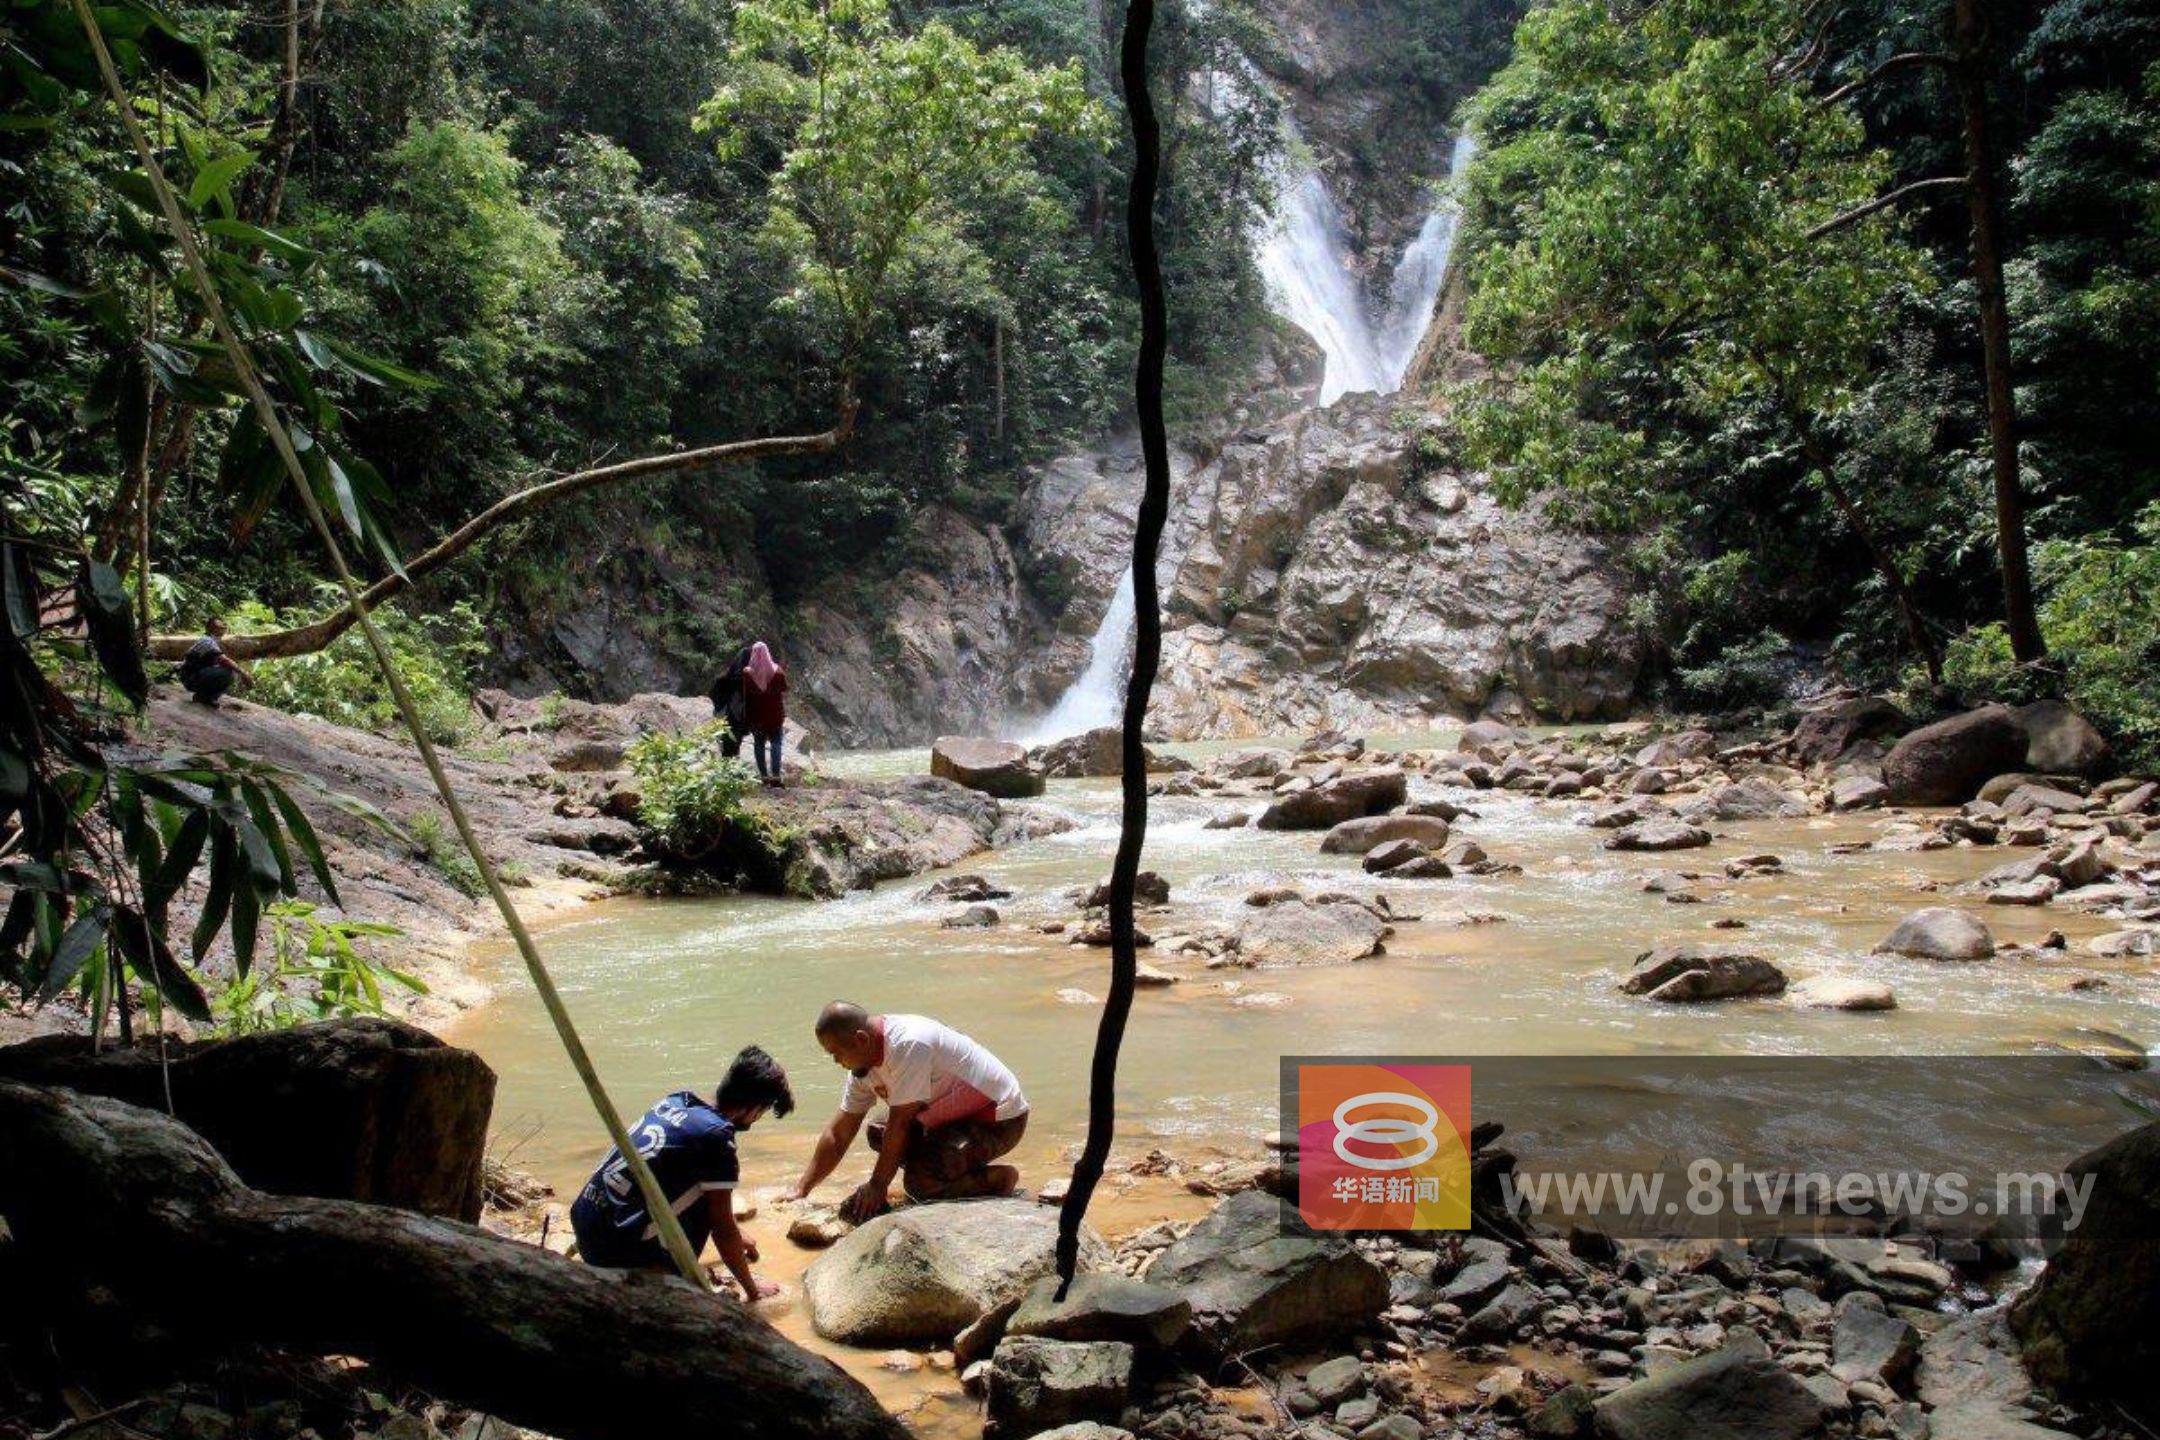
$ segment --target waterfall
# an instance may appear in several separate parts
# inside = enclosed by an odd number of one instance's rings
[[[1330,404],[1346,393],[1389,389],[1381,349],[1352,273],[1348,228],[1318,169],[1308,169],[1301,176],[1279,178],[1280,207],[1257,247],[1256,260],[1276,312],[1306,332],[1321,346],[1325,359],[1320,404]]]
[[[1130,654],[1134,635],[1136,608],[1133,575],[1128,567],[1124,572],[1105,614],[1091,640],[1088,664],[1049,713],[1034,727],[1024,743],[1041,744],[1121,722]]]
[[[1457,212],[1452,202],[1436,205],[1392,271],[1386,311],[1375,318],[1356,281],[1347,225],[1319,170],[1309,168],[1301,174],[1279,176],[1280,210],[1261,238],[1255,255],[1276,312],[1309,334],[1323,350],[1325,365],[1319,401],[1324,406],[1352,392],[1394,393],[1399,387],[1431,321],[1452,248]],[[1466,133],[1454,141],[1450,175],[1459,175],[1473,152],[1474,140]]]
[[[1279,212],[1256,238],[1255,257],[1276,311],[1319,343],[1326,360],[1318,403],[1328,405],[1348,393],[1398,391],[1431,322],[1452,251],[1458,209],[1451,200],[1435,206],[1392,271],[1386,309],[1376,317],[1362,295],[1355,273],[1348,224],[1317,167],[1278,176]],[[1031,728],[1026,743],[1045,743],[1120,722],[1134,630],[1135,602],[1130,570],[1126,571],[1091,640],[1088,664],[1047,716]],[[1475,150],[1472,136],[1463,133],[1454,141],[1450,176],[1460,176]],[[1236,103],[1241,81],[1219,76],[1228,103]],[[1300,149],[1293,130],[1285,155]],[[1242,83],[1265,83],[1253,69]]]
[[[1391,391],[1400,387],[1431,324],[1452,252],[1459,215],[1459,205],[1452,198],[1436,207],[1425,219],[1418,234],[1398,264],[1391,283],[1389,312],[1379,338],[1382,371],[1388,383],[1382,388]],[[1450,163],[1450,179],[1461,178],[1475,152],[1475,137],[1466,131],[1454,141]]]

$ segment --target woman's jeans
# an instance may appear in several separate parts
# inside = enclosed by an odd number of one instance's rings
[[[776,779],[782,778],[782,751],[784,732],[776,730],[769,732],[758,732],[753,737],[754,752],[760,776]],[[770,758],[768,763],[768,746]]]

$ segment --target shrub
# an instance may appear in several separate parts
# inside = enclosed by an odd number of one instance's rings
[[[625,756],[637,782],[640,821],[668,851],[685,858],[701,857],[719,844],[733,827],[764,829],[763,819],[748,811],[742,802],[757,780],[742,760],[722,758],[718,743],[722,727],[718,722],[692,731],[676,733],[653,732],[639,738],[628,749]]]
[[[2055,541],[2036,547],[2035,570],[2043,598],[2038,615],[2052,652],[2045,667],[2020,667],[2012,661],[2001,625],[1972,630],[1953,642],[1946,657],[1945,678],[1968,704],[1991,699],[2019,703],[2058,692],[2112,738],[2121,760],[2133,769],[2160,766],[2160,502],[2146,507],[2134,525],[2135,543],[2086,539]]]
[[[286,900],[265,909],[272,941],[270,963],[259,962],[230,982],[214,1001],[215,1022],[221,1034],[240,1035],[287,1028],[328,1019],[385,1013],[384,984],[393,984],[422,995],[429,990],[422,980],[361,955],[354,942],[366,938],[399,936],[402,932],[393,926],[322,918],[312,903]]]
[[[413,698],[431,740],[453,745],[469,734],[473,725],[470,676],[474,664],[486,651],[482,622],[470,603],[462,602],[422,620],[399,610],[377,611],[373,617]],[[257,662],[252,668],[257,682],[247,694],[264,705],[352,727],[385,732],[401,728],[400,716],[361,633],[351,629],[322,651],[306,656]],[[252,601],[231,610],[228,619],[240,633],[285,628],[307,617],[280,614]],[[323,603],[342,604],[339,594],[330,589]]]
[[[1678,668],[1677,677],[1689,702],[1709,709],[1736,710],[1772,704],[1783,697],[1785,676],[1783,662],[1788,647],[1784,637],[1766,629],[1750,639],[1729,645],[1700,666]]]

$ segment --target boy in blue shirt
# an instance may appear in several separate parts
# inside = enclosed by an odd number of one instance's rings
[[[735,1135],[749,1128],[768,1111],[781,1118],[793,1111],[792,1093],[783,1067],[760,1047],[750,1046],[737,1055],[710,1104],[688,1090],[664,1096],[629,1130],[633,1142],[669,1198],[694,1252],[701,1252],[710,1237],[750,1303],[779,1294],[779,1286],[756,1278],[749,1267],[759,1258],[757,1248],[741,1234],[734,1215],[731,1193],[740,1180]],[[671,1264],[644,1201],[618,1150],[612,1147],[571,1207],[570,1218],[585,1263],[604,1268],[668,1270]]]

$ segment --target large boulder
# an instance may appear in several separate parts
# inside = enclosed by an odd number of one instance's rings
[[[1034,749],[1028,753],[1031,764],[1050,778],[1066,779],[1115,777],[1122,774],[1123,731],[1118,726],[1096,728]],[[1193,768],[1188,761],[1159,754],[1149,747],[1144,752],[1144,767],[1149,774],[1183,771]]]
[[[1270,804],[1255,823],[1262,829],[1297,830],[1329,829],[1349,819],[1381,815],[1407,802],[1407,779],[1399,767],[1342,775],[1312,787],[1286,795]]]
[[[2015,712],[2004,706],[1993,705],[1970,711],[1908,733],[1895,744],[1882,762],[1882,775],[1889,803],[1904,805],[1955,805],[1972,798],[1989,777],[2024,767],[2029,739]]]
[[[1443,848],[1450,839],[1449,822],[1437,816],[1403,814],[1367,817],[1346,821],[1330,829],[1320,845],[1323,853],[1363,855],[1389,841],[1413,841],[1433,850]]]
[[[1822,1433],[1823,1404],[1813,1390],[1774,1361],[1759,1338],[1747,1333],[1718,1350],[1692,1358],[1602,1397],[1594,1406],[1594,1431],[1601,1440],[1799,1440]]]
[[[1709,730],[1690,729],[1652,741],[1636,753],[1635,763],[1639,768],[1652,769],[1674,766],[1689,761],[1709,759],[1717,753],[1717,740]]]
[[[1267,1346],[1318,1345],[1347,1337],[1372,1324],[1389,1303],[1388,1275],[1345,1239],[1317,1234],[1301,1223],[1278,1198],[1259,1190],[1233,1195],[1160,1256],[1147,1275],[1151,1283],[1171,1288],[1192,1303],[1194,1324],[1191,1338],[1206,1355],[1218,1360]]]
[[[1790,739],[1790,747],[1795,757],[1804,763],[1831,763],[1861,743],[1897,733],[1907,725],[1905,714],[1895,705],[1880,697],[1862,697],[1844,700],[1803,716]]]
[[[1034,1337],[1006,1337],[993,1354],[989,1376],[984,1434],[991,1440],[1021,1440],[1066,1425],[1117,1420],[1123,1413],[1131,1392],[1134,1352],[1130,1345],[1112,1342],[1076,1342]]]
[[[1248,911],[1235,934],[1239,956],[1245,964],[1262,968],[1294,968],[1348,964],[1379,953],[1389,927],[1363,906],[1355,903],[1310,904],[1302,900],[1291,900]]]
[[[1996,953],[1995,941],[1985,924],[1967,912],[1945,907],[1930,907],[1906,916],[1875,949],[1875,953],[1948,961],[1973,961],[1989,959]]]
[[[1698,945],[1682,945],[1656,948],[1639,956],[1634,971],[1621,983],[1622,992],[1668,1003],[1694,1003],[1727,999],[1775,996],[1786,990],[1787,978],[1775,965],[1760,956]]]
[[[1740,821],[1803,817],[1811,812],[1805,800],[1781,790],[1767,779],[1752,777],[1716,789],[1705,796],[1699,807],[1700,815],[1723,821]]]
[[[987,1312],[1018,1298],[1055,1267],[1057,1211],[1020,1199],[912,1206],[872,1220],[836,1243],[810,1266],[803,1279],[813,1325],[821,1336],[843,1343],[870,1346],[943,1344]],[[1102,1265],[1108,1254],[1098,1236],[1083,1232],[1081,1262],[1084,1269]]]
[[[480,1057],[401,1022],[359,1017],[234,1039],[95,1051],[83,1036],[51,1036],[0,1049],[0,1079],[65,1088],[172,1114],[209,1142],[245,1182],[257,1189],[284,1195],[361,1201],[471,1222],[479,1220],[484,1192],[483,1165],[497,1076]]]
[[[2093,1186],[2083,1214],[2036,1283],[2010,1312],[2010,1327],[2022,1344],[2026,1363],[2034,1379],[2069,1391],[2113,1397],[2149,1407],[2154,1374],[2160,1373],[2160,1124],[2148,1124],[2080,1157],[2065,1168],[2071,1183]]]
[[[1496,719],[1486,718],[1469,723],[1464,728],[1458,742],[1458,752],[1472,752],[1488,748],[1505,749],[1530,742],[1533,738],[1529,732]]]
[[[2098,730],[2078,712],[2060,700],[2045,700],[2019,707],[2014,716],[2026,735],[2025,767],[2043,774],[2094,776],[2105,767],[2109,757],[2108,743]]]
[[[1900,1315],[1891,1314],[1881,1297],[1868,1291],[1853,1291],[1840,1298],[1834,1310],[1832,1359],[1835,1375],[1848,1384],[1866,1380],[1901,1387],[1918,1362],[1921,1338],[1916,1328]]]
[[[931,759],[931,774],[1003,800],[1040,796],[1045,791],[1045,775],[1029,761],[1027,752],[1019,745],[996,740],[964,737],[941,737],[933,744]]]

